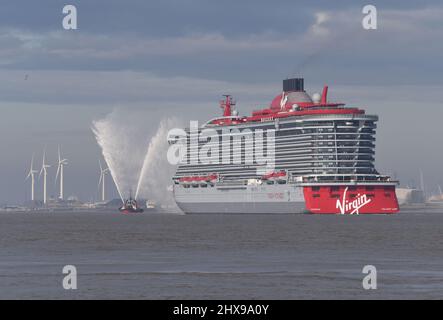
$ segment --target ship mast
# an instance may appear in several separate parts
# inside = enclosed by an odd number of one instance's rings
[[[222,95],[226,98],[225,99],[220,101],[220,106],[223,110],[223,115],[224,117],[228,117],[232,116],[232,107],[235,106],[235,102],[232,99],[231,95]]]

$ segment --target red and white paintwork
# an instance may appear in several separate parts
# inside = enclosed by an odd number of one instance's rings
[[[364,110],[357,108],[342,108],[345,103],[331,103],[327,101],[328,86],[324,86],[322,93],[320,102],[316,103],[312,102],[296,102],[300,109],[296,111],[292,110],[292,106],[295,102],[285,102],[282,106],[281,102],[284,93],[277,95],[273,100],[269,108],[253,111],[251,116],[232,116],[232,108],[235,104],[230,95],[225,95],[225,100],[220,101],[220,106],[223,110],[223,117],[217,118],[211,121],[209,124],[223,126],[241,124],[252,122],[259,122],[270,121],[279,118],[286,118],[292,116],[300,116],[324,114],[365,114]]]

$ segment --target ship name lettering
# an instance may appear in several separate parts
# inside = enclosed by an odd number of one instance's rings
[[[359,214],[359,210],[366,205],[371,202],[371,201],[370,197],[369,199],[366,194],[361,194],[363,195],[358,194],[354,201],[350,201],[346,199],[346,194],[348,190],[348,186],[344,191],[342,199],[336,201],[336,208],[340,210],[340,214],[346,214],[344,213],[355,214]]]

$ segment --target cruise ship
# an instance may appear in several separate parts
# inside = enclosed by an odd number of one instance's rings
[[[362,109],[328,101],[328,86],[324,86],[322,93],[310,95],[304,90],[304,78],[283,79],[283,91],[275,97],[267,108],[253,112],[248,116],[240,116],[235,107],[235,101],[227,94],[220,103],[223,115],[210,120],[204,124],[184,129],[182,136],[172,134],[168,136],[170,147],[179,144],[183,152],[173,179],[173,192],[176,203],[184,213],[227,213],[244,214],[251,213],[274,214],[301,213],[326,214],[392,214],[400,211],[395,191],[397,183],[388,176],[380,174],[375,167],[375,138],[378,116],[368,114]],[[269,160],[264,164],[263,159]]]

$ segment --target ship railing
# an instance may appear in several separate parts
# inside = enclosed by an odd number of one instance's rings
[[[352,114],[348,114],[344,113],[346,114],[317,114],[311,115],[305,116],[307,115],[300,116],[300,119],[305,118],[307,118],[309,122],[310,121],[315,121],[316,118],[325,118],[333,120],[333,119],[342,120],[343,118],[348,119],[350,118],[354,120],[358,120],[362,119],[369,120],[377,121],[378,117],[374,115],[362,114],[356,114],[358,115]]]
[[[371,183],[398,183],[398,181],[394,180],[389,176],[381,175],[362,174],[358,175],[351,174],[335,175],[327,174],[329,175],[308,175],[302,176],[302,183],[339,183],[343,182],[348,183],[356,183],[360,182]]]
[[[226,120],[230,119],[232,120],[236,119],[240,119],[243,117],[236,115],[238,116],[226,116],[216,117],[209,120],[200,127],[204,128],[211,125],[214,126],[219,126],[216,124],[212,124],[213,121],[220,120]]]

